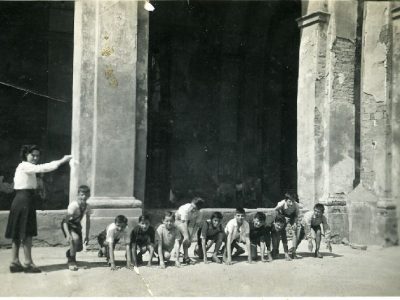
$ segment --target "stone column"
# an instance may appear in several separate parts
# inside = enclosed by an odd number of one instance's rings
[[[390,56],[391,51],[391,35],[390,33],[391,14],[390,14],[391,3],[386,1],[372,2],[364,2],[363,48],[362,48],[362,81],[361,81],[361,182],[376,198],[377,213],[376,225],[378,243],[397,243],[397,230],[395,221],[395,204],[393,200],[393,187],[398,184],[398,177],[392,172],[398,168],[398,154],[393,152],[397,147],[392,130],[398,126],[398,108],[392,103],[392,95],[395,95],[396,75],[393,76],[393,84],[391,74],[397,73],[394,70],[396,63],[394,65]],[[394,54],[393,62],[395,62],[397,54]],[[394,177],[397,177],[397,181],[394,181]],[[395,25],[396,20],[393,21]]]
[[[391,89],[392,101],[390,119],[391,117],[392,139],[392,147],[391,151],[392,157],[392,196],[397,208],[397,220],[398,240],[400,240],[400,162],[400,3],[393,1],[391,14],[392,20],[392,51],[391,49],[392,56],[391,60],[392,62],[391,66],[392,68],[391,72],[392,78]]]
[[[116,215],[122,214],[128,217],[131,225],[141,212],[142,202],[134,198],[136,134],[137,42],[138,2],[132,1],[77,0],[75,4],[73,97],[72,148],[72,154],[80,162],[72,168],[70,194],[72,199],[76,194],[77,188],[80,184],[88,184],[91,189],[91,198],[89,202],[93,209],[91,234],[96,234],[115,219]]]
[[[324,128],[322,116],[324,112],[322,106],[325,96],[326,39],[329,17],[330,15],[320,7],[317,6],[313,12],[310,7],[305,15],[298,20],[299,27],[301,28],[301,35],[299,59],[299,72],[298,87],[297,110],[298,119],[297,130],[298,182],[298,192],[300,200],[306,208],[310,208],[322,198],[325,174],[323,161],[326,154],[324,147],[324,136],[323,132]]]

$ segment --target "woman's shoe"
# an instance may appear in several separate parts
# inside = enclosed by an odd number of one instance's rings
[[[23,266],[20,264],[14,262],[10,264],[9,268],[11,273],[23,272],[24,270]]]
[[[23,271],[26,273],[40,273],[42,272],[39,268],[34,265],[30,264],[30,265],[25,266]]]

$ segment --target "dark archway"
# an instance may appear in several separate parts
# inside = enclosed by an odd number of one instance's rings
[[[250,208],[273,206],[287,189],[296,191],[297,180],[296,159],[297,89],[299,33],[295,19],[300,16],[300,3],[292,1],[222,1],[215,2],[198,1],[156,2],[156,10],[150,15],[148,153],[145,203],[147,208],[162,208],[175,207],[196,195],[206,197],[209,207],[229,207],[242,206]]]

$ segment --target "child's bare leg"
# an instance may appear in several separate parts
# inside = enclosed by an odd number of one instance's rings
[[[321,239],[321,231],[320,229],[316,231],[315,236],[316,249],[315,252],[315,257],[321,258],[323,257],[319,251],[320,247]]]
[[[12,242],[12,263],[14,263],[20,265],[19,252],[21,241],[18,239],[13,239]]]

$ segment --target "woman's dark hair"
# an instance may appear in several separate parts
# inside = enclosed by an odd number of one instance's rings
[[[21,148],[20,152],[20,156],[22,161],[26,161],[27,159],[27,155],[35,150],[39,151],[40,153],[40,148],[36,145],[23,145]]]

